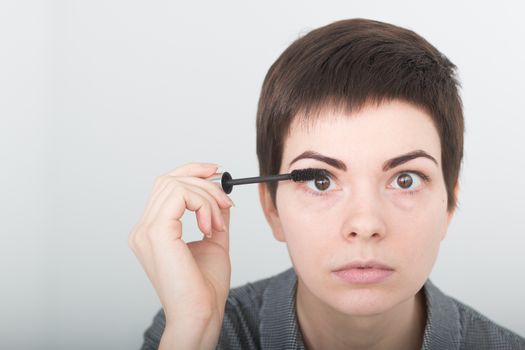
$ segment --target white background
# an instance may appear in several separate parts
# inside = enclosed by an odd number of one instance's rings
[[[255,113],[261,85],[268,68],[294,39],[312,29],[342,18],[362,17],[386,21],[412,29],[430,41],[459,67],[466,122],[465,154],[461,179],[460,205],[430,279],[446,293],[469,304],[498,323],[524,336],[525,199],[525,116],[523,111],[525,71],[523,9],[520,2],[490,2],[490,7],[476,2],[442,1],[438,3],[353,1],[337,2],[274,1],[254,2],[80,1],[1,1],[0,5],[0,254],[1,258],[0,349],[131,349],[140,347],[143,332],[160,306],[151,284],[127,244],[127,235],[142,213],[155,177],[189,161],[218,162],[236,178],[259,175],[255,147]],[[232,209],[231,226],[232,286],[270,276],[291,266],[285,245],[274,240],[260,208],[256,185],[236,187],[231,195],[237,206]],[[193,212],[187,212],[183,219],[187,240],[200,239]]]

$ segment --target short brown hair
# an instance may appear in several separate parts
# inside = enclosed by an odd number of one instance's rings
[[[280,171],[285,138],[295,117],[299,114],[307,121],[312,116],[319,116],[321,111],[332,108],[352,113],[370,103],[380,104],[393,99],[403,100],[421,108],[429,114],[439,134],[441,146],[442,170],[447,191],[447,211],[453,210],[458,203],[454,195],[454,187],[458,180],[463,154],[464,123],[461,99],[458,90],[460,86],[456,76],[456,66],[433,46],[413,31],[387,23],[364,19],[349,19],[338,21],[311,31],[293,42],[279,57],[270,68],[264,80],[258,104],[256,124],[259,171],[261,176],[276,174]],[[274,205],[278,181],[266,183]]]

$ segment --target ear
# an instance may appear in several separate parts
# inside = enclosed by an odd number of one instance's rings
[[[448,213],[447,226],[451,224],[450,223],[456,211],[456,208],[454,208],[449,212]],[[454,187],[454,198],[458,199],[459,189],[459,181],[457,181],[455,186]]]
[[[277,241],[285,242],[285,236],[282,227],[279,215],[277,210],[274,206],[269,192],[266,183],[258,183],[259,197],[262,208],[267,221],[271,228],[274,236]]]
[[[453,217],[456,211],[456,208],[453,208],[452,210],[447,213],[447,228],[445,229],[441,238],[442,241],[446,236],[448,232],[448,228]],[[458,197],[459,189],[459,180],[454,187],[454,196],[457,200]]]

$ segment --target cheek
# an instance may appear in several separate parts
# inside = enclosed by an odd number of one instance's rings
[[[288,195],[283,191],[283,197],[284,201],[280,203],[279,214],[282,227],[290,255],[295,264],[306,265],[319,263],[323,258],[323,256],[330,255],[333,248],[329,246],[333,241],[332,233],[337,232],[338,220],[341,220],[341,216],[338,216],[333,204],[327,203],[331,200],[318,199],[313,196],[306,197],[307,193],[300,196],[292,193]]]
[[[332,195],[328,196],[317,196],[309,194],[303,189],[296,185],[290,183],[280,187],[277,196],[277,202],[279,214],[282,224],[286,231],[292,235],[297,231],[313,232],[326,227],[334,221],[334,208],[338,202],[337,196]]]
[[[311,246],[314,242],[317,243],[325,242],[327,237],[327,233],[332,231],[335,224],[334,211],[326,210],[321,210],[315,205],[312,206],[305,203],[303,205],[280,211],[281,222],[288,244],[306,245]]]
[[[420,201],[419,202],[406,204],[410,200],[406,199],[403,206],[395,205],[390,212],[389,229],[390,235],[395,235],[391,238],[396,249],[404,260],[404,264],[411,272],[409,278],[416,280],[420,280],[426,278],[431,271],[437,257],[441,240],[447,229],[446,222],[447,218],[446,211],[446,202],[444,205],[441,200],[435,198],[430,201]],[[408,204],[411,210],[405,210]]]

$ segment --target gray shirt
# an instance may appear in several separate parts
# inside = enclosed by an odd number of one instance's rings
[[[305,349],[295,310],[295,294],[297,278],[294,270],[291,268],[274,276],[231,289],[225,307],[225,314],[217,349]],[[525,349],[525,339],[509,330],[493,322],[475,310],[455,299],[444,294],[428,278],[423,287],[426,299],[427,317],[422,349],[426,350],[443,349]],[[154,318],[153,323],[144,333],[143,350],[157,349],[165,326],[165,320],[162,308]]]

